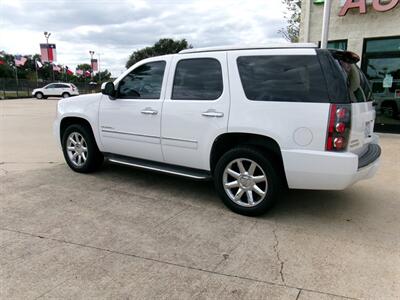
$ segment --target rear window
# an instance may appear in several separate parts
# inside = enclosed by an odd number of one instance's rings
[[[335,60],[340,67],[345,80],[350,97],[351,102],[363,102],[367,101],[372,100],[371,88],[369,83],[366,77],[363,73],[357,66],[357,65],[353,63],[349,63],[338,59]]]
[[[316,55],[279,55],[277,56],[242,56],[237,59],[237,63],[240,77],[246,97],[250,100],[259,101],[278,101],[301,102],[330,102],[326,88],[325,81],[318,59]]]

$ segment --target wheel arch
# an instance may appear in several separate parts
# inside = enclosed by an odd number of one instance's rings
[[[59,136],[60,142],[62,142],[62,138],[65,131],[68,127],[68,126],[76,124],[82,125],[87,127],[90,129],[93,136],[95,140],[96,140],[92,125],[91,125],[89,121],[84,118],[80,117],[72,116],[67,116],[62,119],[60,123]]]
[[[252,146],[256,148],[260,149],[268,155],[273,157],[273,162],[278,168],[281,176],[283,177],[286,184],[287,185],[285,172],[281,150],[280,146],[276,140],[270,137],[258,134],[243,133],[237,132],[225,133],[220,135],[215,139],[211,148],[210,159],[210,168],[212,175],[214,172],[215,166],[224,153],[235,147],[240,146]]]

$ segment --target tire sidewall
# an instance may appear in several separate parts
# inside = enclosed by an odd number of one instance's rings
[[[36,98],[40,100],[44,99],[44,97],[43,93],[39,92],[38,91],[35,95]],[[41,95],[40,97],[38,96]]]
[[[66,92],[65,92],[62,94],[62,98],[69,98],[70,96],[70,94]]]
[[[73,170],[77,172],[85,173],[93,171],[99,161],[95,161],[98,156],[98,149],[92,133],[87,127],[77,124],[68,126],[63,135],[62,140],[62,148],[65,159],[69,167]],[[67,148],[67,140],[69,136],[72,132],[76,132],[82,135],[86,142],[88,150],[87,159],[85,163],[81,166],[77,166],[72,163],[68,155]]]
[[[282,183],[275,166],[268,160],[266,156],[262,154],[262,150],[251,147],[238,147],[226,152],[219,160],[215,168],[214,175],[214,181],[215,187],[223,202],[228,208],[237,213],[249,216],[255,216],[263,214],[274,204],[277,195],[282,187]],[[250,159],[256,162],[263,170],[267,178],[268,186],[267,194],[261,203],[253,207],[244,207],[239,205],[232,201],[226,193],[223,184],[223,176],[225,168],[229,163],[238,158]]]

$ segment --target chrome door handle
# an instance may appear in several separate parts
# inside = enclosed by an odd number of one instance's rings
[[[158,111],[151,109],[153,108],[148,107],[141,111],[142,114],[153,115],[157,115],[158,113]]]
[[[202,116],[209,117],[219,117],[219,118],[224,116],[224,113],[222,112],[218,112],[212,109],[211,109],[207,110],[208,111],[202,113]]]

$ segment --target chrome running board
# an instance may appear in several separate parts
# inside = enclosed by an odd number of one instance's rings
[[[104,153],[105,157],[109,162],[132,167],[153,171],[172,175],[185,177],[197,180],[207,180],[211,179],[210,173],[206,171],[177,166],[161,163],[145,160],[133,158],[117,155],[112,154]]]

